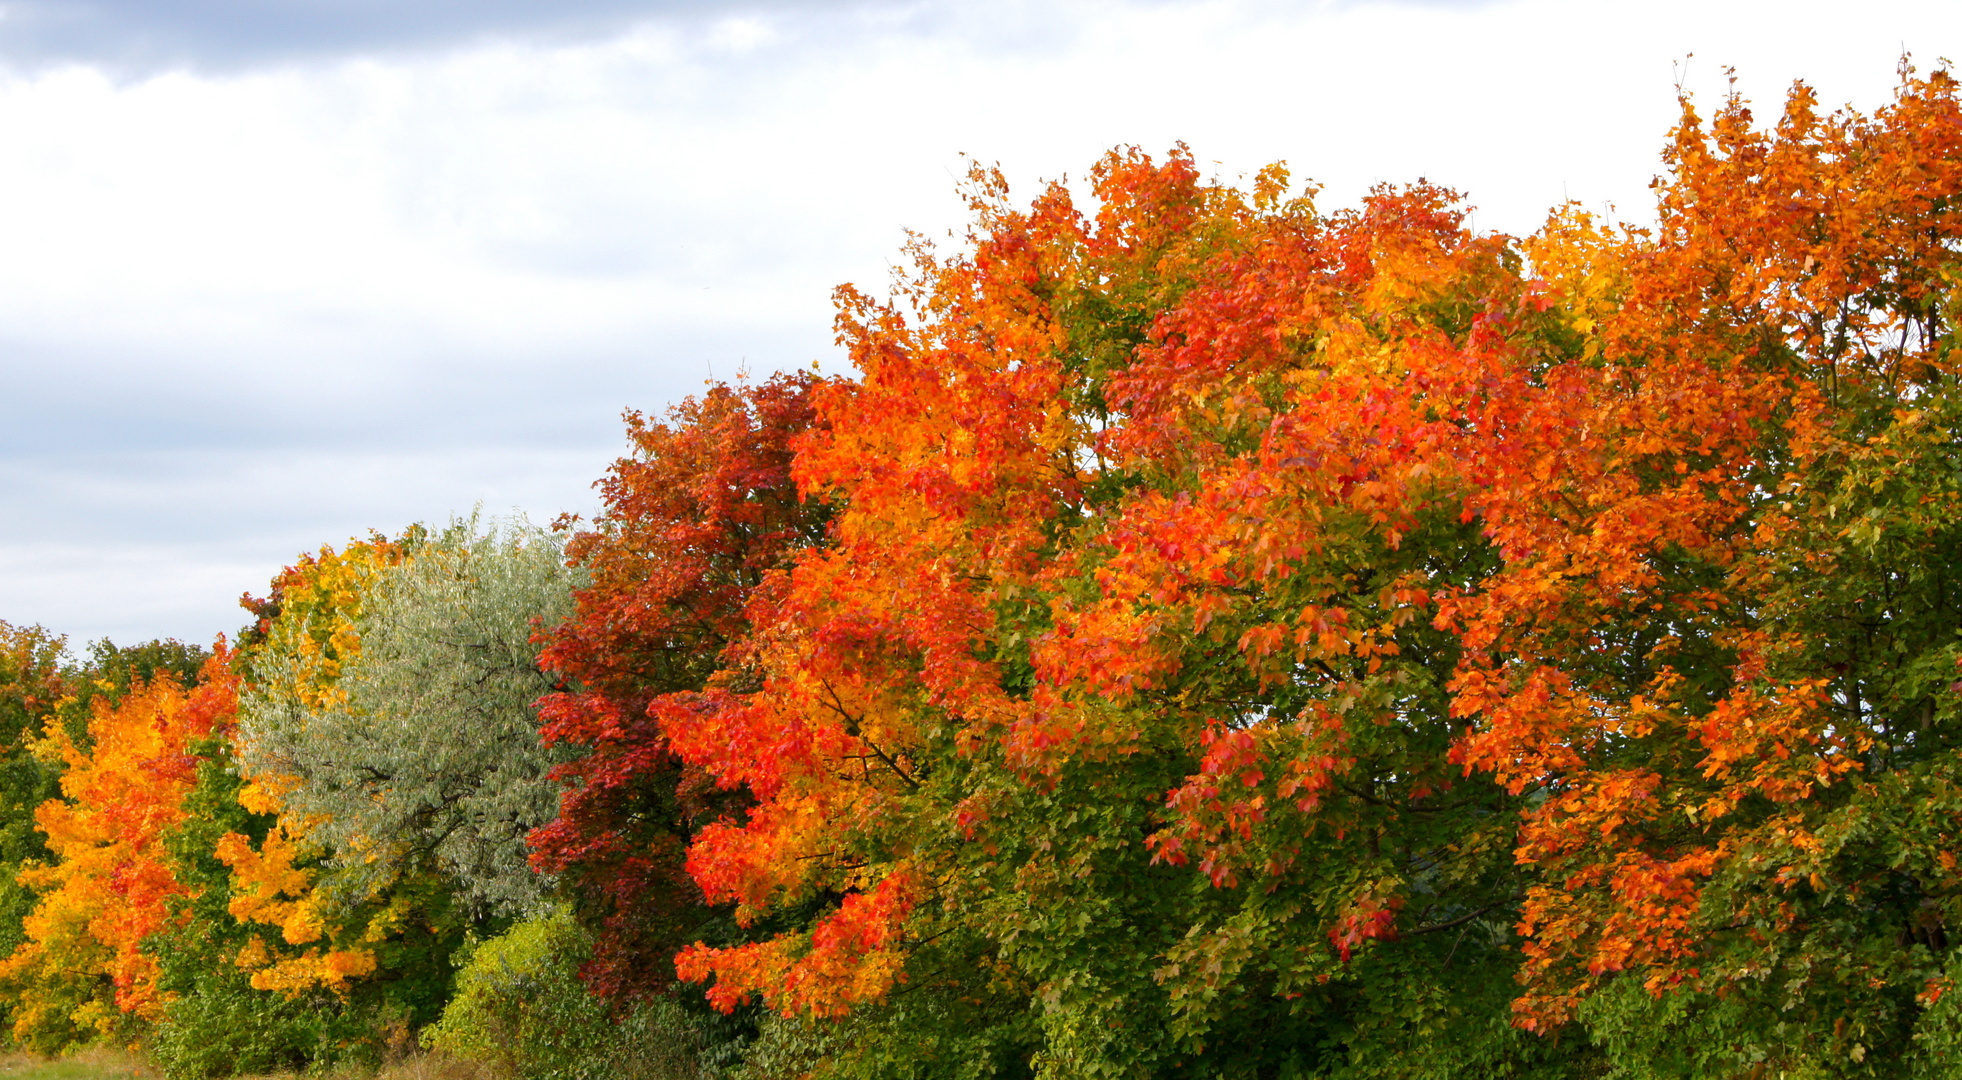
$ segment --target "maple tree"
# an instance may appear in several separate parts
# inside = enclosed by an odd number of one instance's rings
[[[1058,186],[1018,213],[994,173],[976,173],[973,254],[942,261],[923,248],[899,299],[919,316],[845,291],[841,323],[864,381],[819,395],[826,428],[798,456],[799,483],[841,508],[829,543],[802,555],[782,594],[752,601],[759,685],[729,680],[654,703],[673,747],[758,800],[747,816],[703,829],[688,859],[705,892],[756,921],[808,910],[798,929],[746,945],[692,948],[680,966],[726,1008],[752,996],[814,1019],[895,1014],[887,1033],[852,1026],[853,1059],[980,1060],[1065,1073],[1315,1067],[1328,1040],[1374,1050],[1366,1068],[1411,1074],[1419,1058],[1530,1064],[1543,1049],[1484,1021],[1506,996],[1457,994],[1508,965],[1492,937],[1516,885],[1505,790],[1473,779],[1435,813],[1400,806],[1452,784],[1443,685],[1457,656],[1447,635],[1414,618],[1413,575],[1469,579],[1490,557],[1443,490],[1389,541],[1367,507],[1339,522],[1324,553],[1288,550],[1249,533],[1298,534],[1321,491],[1295,488],[1255,506],[1233,482],[1288,390],[1291,347],[1228,357],[1164,348],[1163,319],[1217,313],[1194,300],[1214,276],[1266,275],[1278,296],[1367,316],[1372,301],[1396,336],[1444,335],[1507,272],[1504,243],[1466,235],[1447,192],[1382,190],[1363,212],[1322,220],[1270,170],[1251,195],[1204,182],[1183,152],[1161,164],[1128,152],[1098,167],[1096,220],[1081,217]],[[1166,828],[1165,800],[1262,731],[1322,773],[1369,768],[1353,794],[1298,775],[1290,792],[1323,801],[1314,823],[1279,818],[1270,850],[1201,852],[1205,877],[1178,863],[1206,840]],[[1271,618],[1294,616],[1318,604],[1328,652],[1317,665],[1267,645]],[[1334,733],[1345,714],[1404,708],[1412,722],[1332,744],[1292,720],[1318,709]],[[1371,949],[1421,871],[1430,895],[1400,950]],[[1276,332],[1210,327],[1193,341],[1275,345]],[[1371,427],[1369,412],[1301,410],[1301,422]],[[1288,886],[1238,891],[1238,877],[1268,874]],[[1451,961],[1463,972],[1442,987],[1434,971]]]
[[[141,946],[168,922],[168,900],[183,893],[164,843],[168,831],[183,820],[182,798],[194,780],[193,743],[229,728],[236,708],[237,678],[229,669],[230,652],[221,641],[190,687],[168,673],[133,682],[125,696],[96,699],[83,746],[58,725],[49,730],[41,751],[64,762],[60,797],[41,804],[34,815],[55,861],[23,870],[22,882],[42,895],[25,922],[26,939],[0,966],[0,980],[19,988],[14,1037],[41,1050],[59,1049],[80,1037],[117,1030],[123,1013],[155,1020],[165,1004],[156,987],[157,963]]]
[[[1522,1023],[1549,1028],[1578,1009],[1647,1061],[1708,1071],[1814,1068],[1857,1074],[1921,1067],[1950,1039],[1946,927],[1956,916],[1951,834],[1956,601],[1945,584],[1956,553],[1954,306],[1962,111],[1947,71],[1917,80],[1905,63],[1897,99],[1872,117],[1819,113],[1812,91],[1797,86],[1775,126],[1759,130],[1745,102],[1730,98],[1705,127],[1688,105],[1670,148],[1658,230],[1622,245],[1587,328],[1602,369],[1627,390],[1577,420],[1622,445],[1619,477],[1600,470],[1516,491],[1590,507],[1555,531],[1547,509],[1508,511],[1543,563],[1537,593],[1590,620],[1574,629],[1616,628],[1595,653],[1615,659],[1620,683],[1578,681],[1525,709],[1499,705],[1478,683],[1501,669],[1466,670],[1460,708],[1489,716],[1463,745],[1463,760],[1550,790],[1523,837],[1520,855],[1542,878],[1525,905],[1528,994],[1519,1002]],[[1531,598],[1494,591],[1479,614],[1518,671],[1542,659],[1549,636],[1522,616]],[[1571,429],[1541,451],[1567,464],[1604,458]],[[1617,540],[1588,553],[1582,529]],[[1556,289],[1586,291],[1570,274]]]
[[[11,957],[30,944],[27,921],[41,901],[36,890],[44,881],[21,873],[42,868],[57,858],[36,818],[41,806],[61,798],[60,780],[67,762],[48,735],[58,730],[85,752],[94,746],[90,725],[99,708],[108,707],[159,678],[173,679],[181,685],[193,683],[210,655],[202,649],[169,639],[121,648],[106,640],[94,642],[80,662],[67,655],[65,639],[38,626],[16,627],[0,622],[0,730],[4,730],[4,749],[0,749],[0,951]],[[37,1045],[51,1047],[79,1034],[70,1011],[46,1007],[51,999],[38,995],[39,1012],[29,1023]],[[77,971],[66,982],[62,991],[72,1002],[112,998],[113,984],[103,971]],[[12,993],[0,996],[0,1012],[6,1030],[15,1032],[25,1001],[18,984]],[[19,973],[49,991],[54,986],[43,969],[30,965]]]
[[[1228,1066],[1244,1052],[1294,1054],[1289,1068],[1407,1075],[1585,1066],[1561,1054],[1726,1071],[1762,1063],[1861,1072],[1945,1039],[1950,872],[1943,810],[1954,803],[1943,731],[1953,706],[1951,337],[1957,113],[1953,80],[1911,78],[1874,118],[1820,114],[1804,86],[1768,131],[1733,97],[1706,128],[1686,100],[1654,230],[1611,229],[1570,208],[1525,242],[1471,233],[1454,195],[1434,188],[1378,189],[1359,210],[1321,216],[1271,169],[1246,193],[1200,181],[1189,156],[1112,155],[1095,172],[1093,218],[1056,185],[1020,212],[995,174],[978,172],[970,253],[943,260],[923,248],[889,305],[843,290],[840,323],[863,382],[827,388],[795,473],[804,490],[841,508],[829,541],[750,604],[755,675],[652,703],[672,747],[756,804],[698,833],[688,863],[707,895],[751,922],[805,912],[797,927],[748,943],[691,948],[680,963],[725,1008],[753,998],[816,1021],[944,996],[999,1015],[1000,1051],[1054,1075]],[[1492,1035],[1495,1020],[1549,1033],[1581,1012],[1599,1047]],[[1487,991],[1523,956],[1519,997]]]
[[[673,981],[669,958],[708,918],[683,867],[683,853],[695,827],[719,806],[713,786],[699,771],[689,772],[671,752],[648,706],[666,695],[695,690],[714,678],[742,680],[748,661],[736,646],[748,640],[748,605],[797,550],[821,541],[828,509],[799,495],[788,473],[794,444],[812,425],[811,396],[821,381],[795,373],[744,386],[719,385],[671,410],[664,424],[633,411],[625,415],[634,455],[618,460],[600,484],[604,510],[588,527],[575,530],[565,554],[591,577],[574,595],[574,613],[554,630],[539,662],[567,685],[539,702],[543,736],[549,743],[578,748],[554,774],[566,786],[557,819],[531,834],[532,865],[561,879],[595,938],[594,954],[583,970],[588,983],[609,996],[639,996],[662,991]]]

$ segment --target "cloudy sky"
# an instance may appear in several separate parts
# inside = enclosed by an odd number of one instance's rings
[[[0,12],[0,620],[128,643],[164,635],[202,642],[243,622],[236,604],[304,550],[467,510],[591,511],[591,483],[621,449],[621,409],[661,409],[715,377],[840,361],[830,339],[829,289],[845,280],[879,288],[908,227],[941,236],[961,222],[953,185],[966,155],[1001,164],[1025,195],[1043,178],[1078,176],[1110,146],[1185,143],[1226,178],[1283,158],[1335,208],[1380,181],[1427,177],[1469,192],[1479,228],[1528,233],[1565,197],[1641,220],[1679,82],[1714,104],[1734,67],[1739,91],[1772,108],[1794,78],[1865,110],[1887,100],[1903,48],[1925,68],[1962,49],[1962,4],[1770,2],[1275,2],[1248,0],[1035,3],[621,0],[7,0]]]

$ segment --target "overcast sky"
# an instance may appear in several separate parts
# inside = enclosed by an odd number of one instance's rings
[[[1025,197],[1041,178],[1082,175],[1104,149],[1133,143],[1157,154],[1179,139],[1226,178],[1280,159],[1324,186],[1324,208],[1352,203],[1371,183],[1427,177],[1469,192],[1479,228],[1529,233],[1563,197],[1644,219],[1678,81],[1714,104],[1735,66],[1740,90],[1773,111],[1795,77],[1866,111],[1887,100],[1904,47],[1925,68],[1962,48],[1962,5],[1943,3],[1589,3],[1583,0],[1441,3],[1110,2],[1106,3],[719,3],[703,0],[26,0],[0,6],[0,620],[127,644],[163,635],[204,642],[243,623],[236,604],[304,550],[471,509],[591,512],[591,484],[622,449],[621,409],[659,410],[714,377],[840,361],[830,339],[829,289],[846,280],[879,289],[908,227],[940,235],[961,222],[954,186],[964,154],[1002,164]]]

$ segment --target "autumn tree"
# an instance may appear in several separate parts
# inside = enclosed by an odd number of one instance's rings
[[[1632,1068],[1732,1075],[1759,1069],[1829,1075],[1902,1075],[1935,1067],[1956,1043],[1949,927],[1959,914],[1952,853],[1957,599],[1949,587],[1957,562],[1954,300],[1962,189],[1962,110],[1947,72],[1916,80],[1906,62],[1895,102],[1871,116],[1821,113],[1809,88],[1796,86],[1776,124],[1760,129],[1745,101],[1729,98],[1706,125],[1688,102],[1668,152],[1658,230],[1610,245],[1551,229],[1543,243],[1552,291],[1585,339],[1591,380],[1617,388],[1539,451],[1540,459],[1591,464],[1535,486],[1510,479],[1523,498],[1506,516],[1531,542],[1542,570],[1535,606],[1587,616],[1564,643],[1526,618],[1524,590],[1480,602],[1492,661],[1461,674],[1461,711],[1478,719],[1460,757],[1550,795],[1528,821],[1519,856],[1542,877],[1527,902],[1524,1024],[1549,1029],[1578,1011]],[[1553,697],[1501,696],[1506,668]],[[1526,672],[1557,666],[1575,674],[1565,687]],[[1581,663],[1592,630],[1596,665]]]
[[[44,861],[50,854],[34,821],[34,809],[58,793],[58,768],[33,754],[33,746],[61,702],[72,694],[72,672],[66,671],[65,639],[38,626],[17,627],[0,620],[0,951],[10,955],[23,941],[22,922],[33,906],[34,894],[16,880],[19,872],[29,861]]]
[[[0,622],[0,780],[0,947],[9,957],[33,950],[27,919],[48,902],[37,893],[48,885],[39,872],[60,859],[38,820],[42,807],[62,799],[60,780],[69,763],[60,743],[49,741],[59,734],[70,748],[91,755],[94,745],[93,725],[101,710],[163,678],[184,686],[196,680],[209,654],[203,649],[167,639],[122,648],[105,639],[93,643],[80,661],[67,655],[64,638],[39,627],[16,627]],[[17,973],[26,980],[0,999],[0,1013],[10,1031],[22,1023],[33,1029],[37,1045],[52,1046],[78,1034],[71,1013],[49,1005],[49,996],[28,990],[52,991],[45,969],[29,964]],[[111,999],[114,987],[104,971],[77,971],[64,992],[74,1002]],[[29,1003],[39,1008],[34,1019],[21,1010]]]
[[[650,706],[665,696],[699,689],[713,680],[740,685],[753,675],[749,657],[750,605],[766,594],[796,552],[822,542],[828,510],[799,494],[789,475],[794,446],[813,427],[812,397],[823,381],[797,373],[739,386],[719,385],[671,410],[663,423],[631,411],[626,417],[632,449],[599,484],[604,508],[590,525],[576,526],[565,552],[591,579],[574,593],[574,614],[553,632],[541,662],[567,685],[540,703],[545,739],[575,750],[555,774],[567,787],[557,819],[532,834],[533,866],[559,877],[596,942],[584,976],[597,991],[619,998],[663,992],[673,980],[671,957],[709,918],[682,862],[689,839],[728,799],[702,771],[689,769],[672,753]]]
[[[190,1077],[231,1069],[323,1066],[345,1056],[378,1056],[391,1039],[404,1048],[414,1027],[437,1018],[454,974],[450,959],[473,923],[452,882],[432,866],[395,864],[357,889],[329,888],[335,849],[314,836],[327,822],[287,806],[302,778],[246,764],[238,734],[206,742],[186,805],[195,809],[167,840],[178,878],[195,888],[177,901],[178,924],[150,940],[163,987],[176,996],[153,1033],[152,1050],[169,1075]],[[393,539],[379,535],[303,556],[275,579],[269,596],[243,600],[257,620],[240,638],[240,732],[281,717],[345,707],[344,678],[362,653],[361,623],[382,578],[428,540],[426,530],[411,528]]]
[[[24,924],[35,903],[35,892],[17,879],[23,869],[51,858],[43,835],[35,824],[35,810],[43,803],[59,794],[59,764],[33,752],[42,732],[64,701],[73,695],[76,680],[65,652],[65,639],[38,626],[19,627],[0,621],[0,952],[11,956],[26,940]],[[0,1024],[12,1028],[14,999],[0,997]]]
[[[174,873],[164,838],[184,818],[183,797],[193,783],[196,761],[190,747],[229,728],[236,710],[237,678],[229,669],[230,654],[221,641],[191,686],[165,671],[148,680],[133,678],[125,695],[96,697],[83,744],[58,725],[51,727],[40,750],[62,761],[61,796],[41,804],[34,815],[52,856],[48,863],[23,870],[21,880],[41,896],[25,923],[26,938],[0,966],[0,979],[18,994],[14,1038],[45,1053],[122,1029],[125,1015],[154,1021],[168,1004],[157,988],[157,962],[142,946],[170,920],[169,900],[185,892]]]
[[[798,915],[792,927],[755,942],[691,949],[680,967],[726,1006],[758,997],[813,1026],[852,1032],[814,1060],[842,1074],[981,1055],[1048,1075],[1238,1070],[1412,1076],[1532,1071],[1897,1073],[1951,1041],[1948,723],[1954,695],[1952,337],[1957,119],[1955,82],[1938,72],[1873,117],[1820,114],[1802,86],[1769,131],[1733,98],[1706,128],[1689,105],[1669,148],[1657,230],[1614,229],[1568,209],[1528,240],[1473,234],[1449,191],[1381,188],[1358,209],[1322,216],[1270,169],[1246,193],[1201,181],[1188,156],[1112,155],[1093,174],[1097,211],[1085,218],[1059,185],[1018,211],[993,173],[978,173],[970,251],[943,260],[924,249],[888,304],[844,291],[840,325],[864,381],[827,391],[795,472],[804,490],[841,508],[830,543],[801,556],[781,592],[751,603],[756,678],[654,703],[680,756],[756,800],[698,835],[688,863],[708,894],[757,926]],[[971,1018],[955,1035],[907,1027],[934,1011]]]
[[[1256,1074],[1463,1075],[1560,1067],[1582,1044],[1556,1048],[1507,1030],[1508,929],[1522,883],[1511,854],[1519,797],[1446,761],[1456,728],[1447,691],[1459,644],[1432,620],[1432,594],[1468,587],[1498,562],[1450,471],[1415,469],[1409,494],[1371,476],[1409,447],[1377,433],[1408,418],[1379,402],[1400,350],[1449,351],[1479,336],[1491,311],[1535,313],[1505,240],[1472,235],[1450,193],[1427,187],[1379,190],[1361,210],[1323,217],[1272,169],[1247,193],[1205,181],[1181,151],[1164,161],[1114,153],[1093,172],[1096,216],[1083,216],[1060,184],[1018,211],[995,173],[974,174],[971,251],[945,259],[922,247],[890,304],[844,290],[839,324],[863,379],[820,397],[824,425],[797,460],[799,483],[841,508],[829,544],[800,557],[780,599],[752,605],[760,679],[657,703],[668,737],[684,758],[754,795],[755,808],[702,830],[689,862],[707,892],[759,927],[799,914],[794,928],[750,944],[691,949],[681,967],[726,1007],[753,997],[836,1037],[822,1059],[844,1076],[984,1063],[1006,1075]]]

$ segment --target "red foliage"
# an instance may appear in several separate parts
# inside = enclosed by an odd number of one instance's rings
[[[673,980],[669,958],[692,936],[704,913],[701,894],[684,871],[684,851],[699,822],[722,800],[704,774],[683,767],[650,709],[666,695],[717,684],[740,690],[744,658],[739,648],[749,627],[748,606],[798,550],[823,538],[824,508],[800,498],[789,474],[794,443],[813,423],[811,397],[819,379],[798,373],[747,386],[720,385],[672,410],[665,424],[626,414],[635,455],[618,460],[600,485],[605,508],[591,528],[575,533],[567,555],[591,571],[591,583],[577,594],[577,614],[551,633],[540,664],[563,679],[566,687],[539,705],[547,741],[580,744],[587,752],[554,774],[567,785],[558,819],[532,834],[533,866],[566,880],[599,936],[595,957],[584,973],[591,987],[609,997],[663,990]]]

